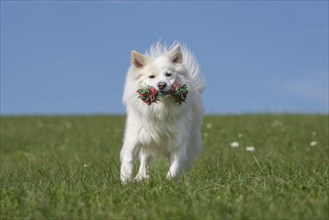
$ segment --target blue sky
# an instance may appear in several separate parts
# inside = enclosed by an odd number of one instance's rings
[[[279,112],[300,113],[328,113],[328,1],[186,1],[180,2],[168,1],[152,2],[98,1],[1,1],[1,114],[110,114],[125,113],[121,100],[125,76],[130,60],[130,53],[132,49],[143,52],[153,43],[159,40],[171,44],[175,39],[184,43],[194,52],[200,64],[202,73],[207,81],[206,89],[202,95],[206,113],[212,114],[267,113]]]

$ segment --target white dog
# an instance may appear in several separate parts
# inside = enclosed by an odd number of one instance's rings
[[[163,155],[169,157],[170,168],[167,174],[167,179],[173,179],[178,177],[185,170],[189,168],[198,152],[202,149],[201,130],[203,111],[200,94],[204,90],[205,82],[199,77],[199,67],[192,53],[186,48],[176,44],[168,48],[160,43],[158,43],[150,47],[145,56],[135,51],[131,51],[131,66],[128,71],[126,79],[123,97],[123,103],[126,105],[127,117],[124,141],[120,155],[121,167],[120,178],[123,183],[131,181],[133,177],[134,160],[139,154],[140,164],[139,171],[133,180],[140,181],[149,177],[149,162],[154,158]],[[181,103],[177,103],[172,96],[168,95],[162,99],[150,104],[145,103],[139,96],[137,89],[154,87],[161,94],[167,94],[175,83],[182,84],[186,84],[188,92],[186,99]]]

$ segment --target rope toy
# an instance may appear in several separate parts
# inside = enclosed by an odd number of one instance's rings
[[[163,92],[159,91],[153,87],[145,87],[137,90],[138,95],[139,94],[138,98],[139,98],[145,103],[149,105],[158,101],[160,101],[164,98],[169,95],[169,96],[173,97],[174,101],[180,105],[181,104],[186,101],[187,96],[188,92],[186,84],[181,85],[180,83],[175,82],[172,86],[170,90],[166,92]]]

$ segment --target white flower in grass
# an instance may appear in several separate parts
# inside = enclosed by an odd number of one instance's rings
[[[207,129],[211,129],[212,128],[212,124],[211,123],[207,123],[206,126]]]
[[[252,152],[255,151],[255,147],[253,146],[247,146],[246,149],[246,151]]]
[[[43,128],[44,126],[44,125],[42,121],[38,121],[37,124],[38,129],[39,128]]]
[[[273,122],[272,120],[271,126],[274,127],[280,127],[284,126],[284,123],[282,121],[278,120],[274,120]]]
[[[230,143],[230,147],[235,148],[239,147],[239,142],[233,141],[235,142],[232,142]]]
[[[308,144],[312,147],[313,147],[317,145],[317,142],[316,141],[312,141]]]
[[[66,128],[72,128],[72,126],[73,126],[71,122],[66,122],[65,124]]]
[[[89,166],[86,164],[84,164],[83,167],[86,168]]]

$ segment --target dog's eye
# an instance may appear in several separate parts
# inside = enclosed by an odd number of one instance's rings
[[[167,72],[165,75],[168,77],[169,77],[173,74],[168,72]]]
[[[155,75],[149,75],[148,77],[152,79],[155,78]]]

